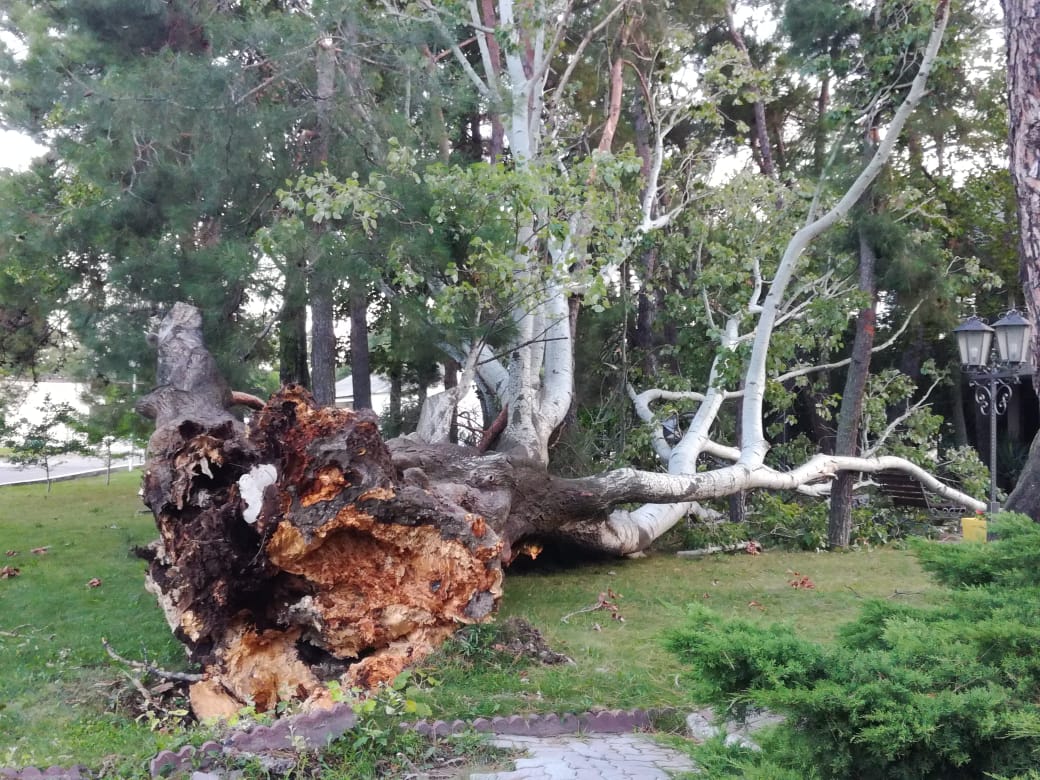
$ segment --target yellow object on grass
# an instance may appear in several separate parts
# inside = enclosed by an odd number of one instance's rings
[[[961,519],[962,534],[964,541],[983,542],[987,542],[987,520],[981,516],[975,517],[966,517]]]

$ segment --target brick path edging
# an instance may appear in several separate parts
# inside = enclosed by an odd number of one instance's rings
[[[168,777],[191,770],[204,770],[213,766],[221,755],[259,754],[288,749],[320,749],[355,726],[357,719],[350,705],[341,703],[328,710],[318,710],[280,719],[270,726],[256,726],[247,731],[235,731],[221,742],[209,741],[198,747],[187,745],[176,751],[162,750],[148,762],[149,772],[152,778]],[[570,713],[482,718],[466,721],[422,720],[400,724],[400,728],[413,730],[424,736],[443,737],[466,730],[499,735],[543,737],[582,733],[618,734],[651,729],[656,718],[675,712],[674,708],[659,709],[605,710],[574,715]],[[0,780],[89,780],[92,776],[88,768],[77,766],[70,768],[52,767],[43,771],[32,767],[20,769],[0,768]]]
[[[422,720],[412,723],[401,723],[401,729],[411,729],[424,736],[442,737],[470,729],[478,732],[509,736],[552,737],[566,734],[587,733],[616,734],[651,729],[656,719],[676,711],[669,708],[663,709],[604,710],[577,715],[569,713],[563,715],[553,714],[480,718],[469,721]]]

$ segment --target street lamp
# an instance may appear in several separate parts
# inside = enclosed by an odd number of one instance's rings
[[[1001,510],[996,495],[997,458],[997,418],[1007,410],[1012,391],[1011,384],[1018,381],[1021,375],[1032,373],[1026,364],[1030,361],[1031,323],[1016,310],[1010,310],[991,327],[974,315],[954,329],[963,369],[974,389],[974,398],[981,414],[990,418],[990,491],[989,512]],[[996,342],[997,362],[991,362],[994,338]]]

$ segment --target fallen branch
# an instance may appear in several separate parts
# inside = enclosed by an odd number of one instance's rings
[[[239,391],[232,391],[231,396],[231,401],[233,405],[242,405],[255,410],[259,410],[264,407],[265,401],[254,395]]]
[[[747,549],[747,542],[740,542],[726,545],[713,545],[703,548],[692,550],[683,550],[676,553],[677,557],[686,558],[696,558],[722,552],[735,552]]]
[[[110,657],[117,661],[137,670],[147,672],[161,679],[185,682],[198,682],[205,679],[204,675],[196,673],[176,672],[165,670],[144,662],[135,661],[125,658],[117,653],[103,636],[101,640],[103,646]]]
[[[142,697],[146,709],[151,710],[156,709],[155,702],[150,693],[137,676],[133,674],[127,669],[119,670],[129,681]]]
[[[620,599],[619,595],[608,589],[608,591],[600,593],[596,603],[567,614],[561,618],[561,622],[565,623],[569,623],[569,618],[579,614],[602,610],[606,610],[610,612],[613,619],[624,623],[624,619],[620,614],[617,604],[609,599]]]

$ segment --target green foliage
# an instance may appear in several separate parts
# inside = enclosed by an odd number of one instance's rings
[[[695,760],[705,776],[712,778],[738,778],[742,780],[819,780],[820,774],[814,764],[814,756],[800,746],[783,739],[786,732],[774,733],[756,733],[754,739],[762,750],[743,749],[725,745],[722,737],[710,740],[695,750]],[[801,750],[802,760],[798,762],[792,759],[785,767],[772,758],[778,754],[789,756]]]
[[[745,523],[728,522],[707,524],[694,521],[677,528],[660,542],[664,548],[701,549],[713,546],[725,546],[752,540],[770,548],[816,551],[827,549],[828,507],[819,500],[779,493],[756,492],[751,496]],[[859,548],[884,545],[909,537],[930,535],[935,532],[927,516],[918,516],[901,508],[894,508],[882,502],[873,501],[852,508],[851,546]]]
[[[995,538],[987,544],[963,544],[950,547],[939,547],[932,545],[917,545],[915,551],[923,566],[942,584],[953,587],[978,586],[996,586],[1008,588],[1035,586],[1040,568],[1040,527],[1026,516],[1009,513],[1001,513],[990,519],[987,530]]]
[[[79,416],[70,404],[53,402],[48,394],[43,397],[38,419],[33,421],[24,418],[0,428],[4,446],[8,448],[8,458],[13,462],[22,466],[40,466],[45,470],[49,492],[51,467],[60,455],[86,451],[86,447],[76,430],[81,424]]]
[[[704,608],[693,609],[686,627],[669,635],[668,647],[692,667],[695,692],[738,712],[750,706],[763,706],[789,714],[786,741],[769,758],[790,772],[808,755],[822,777],[907,778],[981,777],[985,774],[1010,775],[1029,772],[1040,755],[1035,724],[1039,721],[1040,666],[1033,651],[1040,636],[1040,615],[1032,607],[1040,596],[1036,572],[1040,549],[1040,527],[1023,517],[1001,516],[994,525],[999,541],[985,545],[917,544],[923,565],[945,583],[958,587],[942,604],[929,608],[904,606],[886,600],[868,603],[857,620],[843,627],[835,646],[827,648],[801,640],[786,626],[763,627],[743,621],[726,620]]]
[[[944,479],[959,484],[962,490],[971,496],[981,496],[985,495],[989,485],[990,475],[988,467],[982,463],[977,451],[969,445],[960,447],[950,448],[942,452],[941,473]]]

